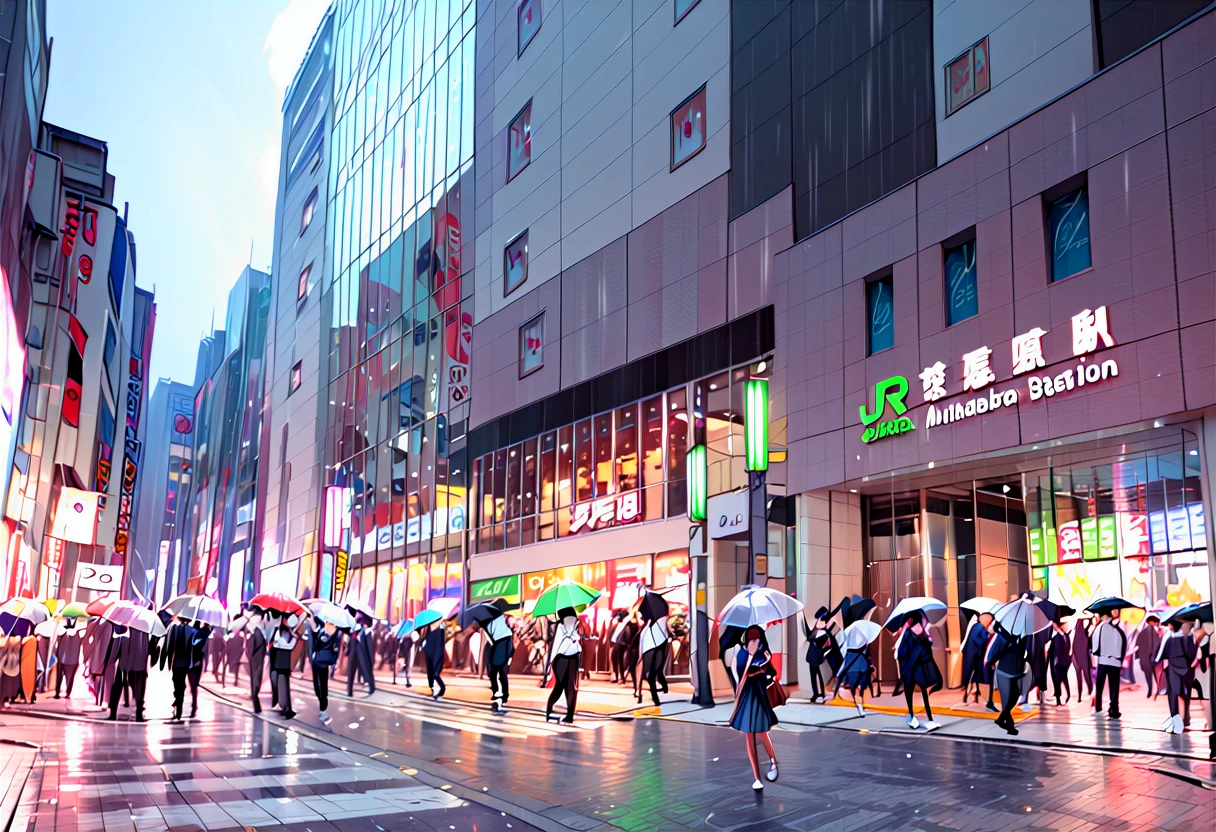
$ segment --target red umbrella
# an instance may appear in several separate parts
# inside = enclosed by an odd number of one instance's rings
[[[93,601],[88,604],[86,608],[86,613],[91,616],[102,616],[119,602],[118,598],[101,598]]]
[[[302,615],[307,612],[300,602],[282,593],[275,592],[258,594],[249,601],[250,605],[269,611],[277,612],[284,615]]]

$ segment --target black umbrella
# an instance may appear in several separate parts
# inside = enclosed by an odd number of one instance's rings
[[[503,611],[493,602],[482,602],[466,608],[460,612],[458,624],[461,628],[465,628],[475,623],[483,627],[494,619],[503,615]]]
[[[1035,598],[1034,601],[1051,621],[1058,622],[1062,619],[1076,614],[1076,610],[1069,606],[1055,603],[1048,600]]]
[[[641,618],[648,621],[656,621],[663,617],[669,615],[669,605],[667,600],[657,593],[648,590],[641,599],[638,610]]]
[[[841,613],[846,628],[851,624],[864,618],[867,613],[876,607],[876,602],[872,599],[853,594],[851,598],[847,597],[842,600],[837,608]]]
[[[744,632],[744,628],[729,625],[721,629],[719,636],[719,644],[720,652],[722,653],[734,646],[738,646],[741,642]]]
[[[1110,596],[1096,600],[1084,609],[1085,611],[1101,615],[1116,610],[1128,608],[1135,608],[1140,609],[1139,605],[1133,603],[1122,598],[1114,596]]]
[[[1192,603],[1182,607],[1166,618],[1166,623],[1173,621],[1191,621],[1213,623],[1213,605],[1211,601],[1205,603]]]

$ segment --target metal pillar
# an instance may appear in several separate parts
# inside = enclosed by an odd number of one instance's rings
[[[767,471],[748,471],[749,495],[749,525],[748,529],[749,545],[748,583],[755,585],[758,579],[757,561],[762,556],[765,560],[764,574],[768,573],[767,562]]]
[[[706,708],[714,705],[709,667],[709,640],[711,623],[707,610],[708,568],[707,526],[704,521],[691,525],[689,530],[690,598],[692,614],[690,618],[691,637],[690,642],[690,674],[694,690],[691,702]]]

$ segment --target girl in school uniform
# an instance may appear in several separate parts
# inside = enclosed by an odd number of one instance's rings
[[[777,676],[763,630],[757,626],[751,626],[744,632],[743,645],[736,658],[736,670],[739,680],[736,691],[735,704],[730,720],[730,726],[745,735],[748,756],[754,778],[753,789],[759,791],[763,789],[760,772],[756,742],[758,738],[770,758],[770,769],[764,776],[771,782],[778,779],[778,767],[773,746],[768,733],[778,720],[768,698],[768,687]]]

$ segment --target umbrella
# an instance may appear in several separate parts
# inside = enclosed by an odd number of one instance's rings
[[[869,598],[865,598],[854,594],[851,598],[847,597],[842,600],[836,609],[841,612],[843,621],[846,627],[850,624],[863,619],[868,613],[876,607],[876,602]]]
[[[48,620],[50,616],[48,609],[42,604],[31,599],[13,598],[0,606],[0,633],[11,635],[25,634],[32,631],[38,625]]]
[[[804,605],[799,601],[784,593],[767,587],[748,586],[726,603],[719,615],[718,622],[721,627],[734,626],[746,628],[753,625],[766,626],[794,615],[802,611]]]
[[[967,610],[979,614],[992,614],[1001,604],[1001,602],[991,598],[983,596],[976,596],[959,604],[960,609]]]
[[[110,597],[97,599],[89,603],[86,607],[86,614],[92,616],[100,616],[111,607],[119,602],[118,598]]]
[[[348,599],[343,602],[343,606],[354,614],[362,614],[373,620],[376,618],[374,611],[366,604],[357,600],[352,599]]]
[[[1076,610],[1069,606],[1061,604],[1057,604],[1046,599],[1039,599],[1031,596],[1031,600],[1039,606],[1050,621],[1058,621],[1066,617],[1072,616],[1076,614]]]
[[[558,611],[567,608],[572,608],[580,613],[597,600],[601,593],[590,587],[574,581],[564,580],[559,582],[544,592],[538,599],[531,613],[532,617],[541,617],[547,615],[556,615]]]
[[[163,610],[183,620],[196,621],[218,627],[224,627],[228,617],[226,611],[219,601],[209,596],[186,594],[178,596],[165,605]]]
[[[481,602],[468,607],[460,613],[459,624],[463,629],[475,623],[482,627],[486,626],[489,622],[503,615],[503,611],[498,606],[491,602]]]
[[[852,623],[838,636],[840,645],[844,649],[860,649],[865,647],[875,640],[881,631],[881,627],[875,622],[867,620],[860,620]]]
[[[662,618],[669,615],[670,610],[668,601],[660,594],[647,590],[641,599],[638,610],[642,620],[657,621]]]
[[[1086,611],[1101,615],[1116,610],[1128,608],[1133,608],[1140,609],[1139,605],[1133,603],[1117,596],[1110,596],[1095,601],[1085,608]]]
[[[1051,622],[1040,605],[1024,596],[1001,605],[993,614],[995,622],[1008,633],[1016,637],[1027,637],[1050,626]]]
[[[726,626],[720,629],[719,638],[719,644],[720,652],[723,653],[731,647],[739,645],[746,628],[731,626]]]
[[[399,624],[395,632],[396,638],[403,638],[415,629],[414,619],[406,619]]]
[[[437,611],[428,609],[423,609],[413,620],[413,629],[419,629],[444,620],[443,616]]]
[[[113,623],[146,633],[151,636],[156,637],[165,636],[166,628],[157,614],[154,611],[125,602],[116,605],[104,616]]]
[[[892,611],[884,625],[889,631],[894,632],[900,628],[910,613],[919,612],[932,621],[940,620],[946,613],[946,604],[934,598],[923,596],[916,596],[901,600]]]
[[[444,620],[448,620],[455,617],[460,605],[460,599],[452,597],[439,597],[431,600],[428,604],[427,608],[435,611],[441,614]]]
[[[73,618],[84,617],[88,615],[87,608],[82,604],[78,602],[70,602],[55,614],[60,617]]]
[[[354,618],[347,609],[330,602],[324,602],[312,605],[311,613],[319,622],[332,624],[340,629],[350,630],[356,626]]]
[[[60,629],[61,622],[51,619],[37,625],[34,629],[34,635],[49,638],[54,636],[63,631]]]
[[[299,615],[305,612],[304,606],[297,600],[282,593],[274,592],[255,595],[248,603],[252,606],[286,615],[294,614]]]
[[[1176,620],[1180,621],[1187,620],[1210,623],[1213,623],[1213,607],[1212,602],[1197,602],[1188,604],[1180,608],[1171,614],[1165,621]]]

